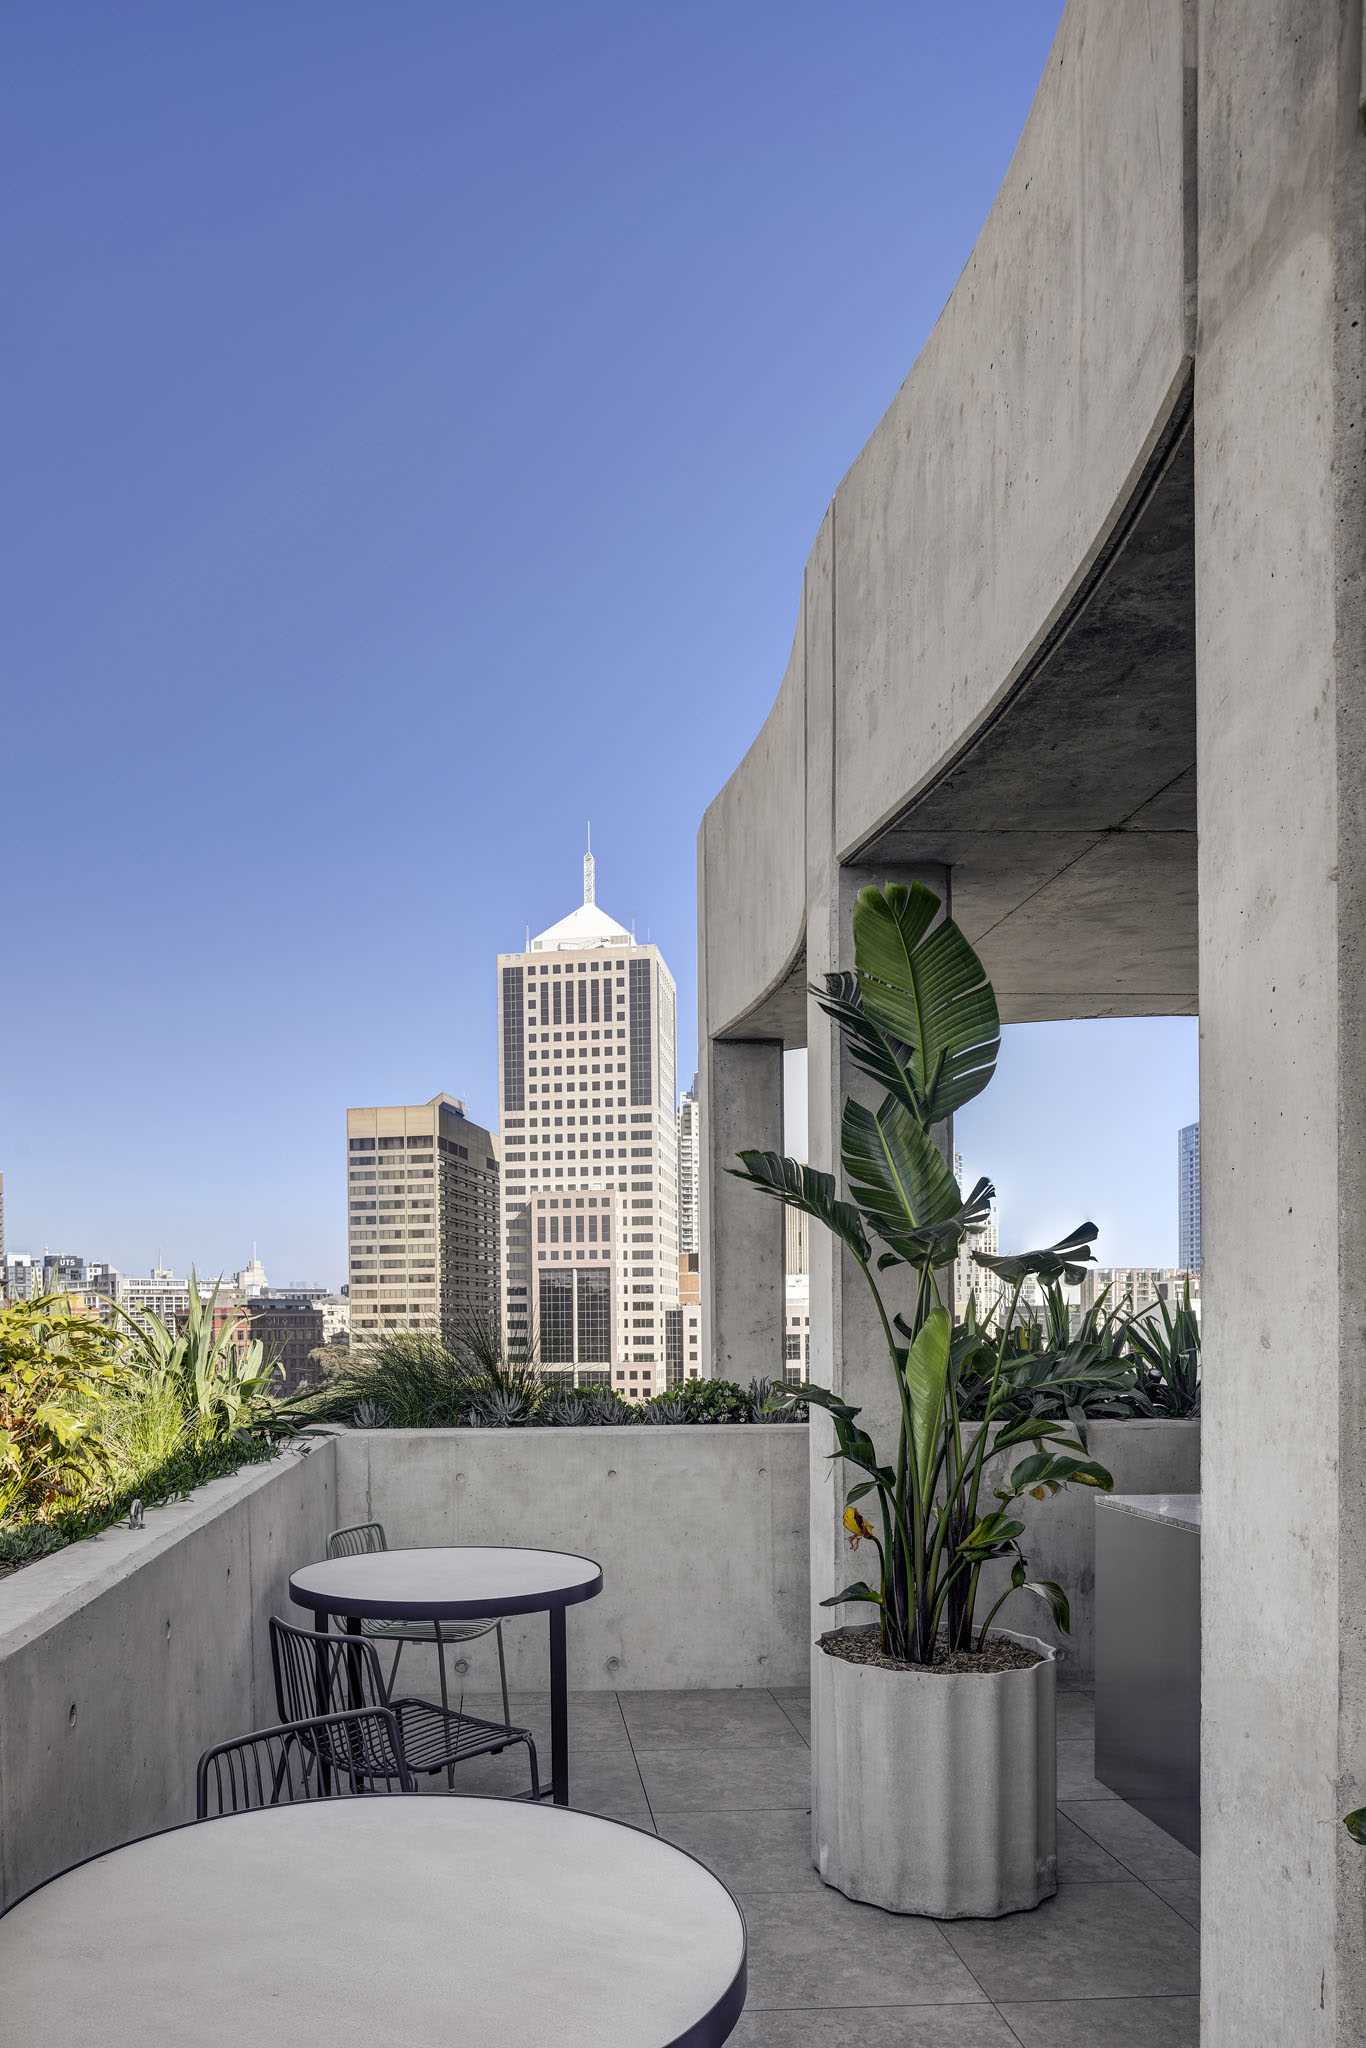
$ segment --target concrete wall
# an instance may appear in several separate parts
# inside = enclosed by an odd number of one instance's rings
[[[572,1551],[595,1558],[604,1570],[604,1592],[570,1613],[570,1685],[590,1690],[804,1684],[808,1669],[807,1429],[786,1424],[633,1426],[625,1428],[344,1432],[337,1439],[338,1522],[382,1521],[391,1545],[508,1543]],[[546,1621],[539,1615],[505,1625],[511,1684],[518,1689],[543,1689],[546,1681]],[[477,1641],[468,1652],[469,1684],[483,1692],[497,1684],[492,1645]]]
[[[194,1762],[204,1748],[277,1718],[270,1672],[268,1618],[290,1614],[286,1588],[291,1569],[322,1552],[334,1521],[335,1451],[325,1439],[307,1457],[295,1453],[200,1488],[185,1502],[150,1510],[143,1530],[111,1529],[0,1581],[0,1908],[51,1874],[95,1852],[194,1815]]]
[[[1340,1815],[1366,1798],[1366,693],[1366,290],[1366,137],[1362,134],[1361,0],[1204,0],[1200,8],[1200,347],[1196,377],[1201,1078],[1206,1406],[1202,1559],[1203,2043],[1223,2048],[1254,2041],[1341,2048],[1366,2040],[1366,1857],[1342,1831]]]

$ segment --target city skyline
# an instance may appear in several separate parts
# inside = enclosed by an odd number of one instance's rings
[[[0,820],[0,860],[15,903],[79,902],[80,945],[43,944],[41,973],[12,974],[0,1042],[0,1141],[14,1245],[84,1244],[120,1266],[237,1267],[254,1236],[282,1268],[341,1280],[346,1217],[335,1160],[344,1106],[460,1096],[486,1128],[499,1122],[486,962],[559,914],[559,878],[591,813],[623,923],[658,943],[679,982],[679,1074],[695,1068],[695,834],[702,811],[767,714],[792,641],[796,580],[835,485],[904,375],[974,244],[1043,69],[1059,6],[803,17],[767,7],[672,18],[617,11],[600,37],[534,1],[528,10],[462,9],[395,37],[386,18],[346,14],[322,43],[301,18],[275,19],[268,68],[244,20],[225,23],[212,70],[230,121],[201,121],[204,82],[190,42],[157,16],[84,21],[77,75],[61,17],[30,11],[14,32],[11,152],[28,196],[5,222],[12,274],[26,278],[13,338],[24,379],[15,412],[9,673],[16,707],[51,703],[81,747],[29,747]],[[1108,1152],[1126,1186],[1152,1188],[1145,1214],[1116,1208],[1113,1257],[1170,1264],[1170,1136],[1145,1134],[1118,1084],[1079,1116],[1069,1183],[1090,1207]],[[1034,1235],[1027,1137],[1040,1100],[1009,1033],[992,1104],[1003,1241]],[[1065,1106],[1093,1041],[1062,1032],[1046,1095]],[[1166,1028],[1132,1026],[1132,1071],[1170,1063]],[[116,128],[103,81],[121,79]],[[350,972],[357,946],[382,972]],[[1171,1122],[1197,1115],[1192,1085]],[[234,947],[247,974],[228,994]],[[210,763],[224,794],[205,806]]]

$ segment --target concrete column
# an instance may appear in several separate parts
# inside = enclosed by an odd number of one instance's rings
[[[753,1377],[782,1377],[785,1304],[784,1207],[726,1173],[741,1149],[783,1150],[782,1042],[704,1039],[701,1054],[703,1357],[714,1376],[746,1383]]]
[[[1201,1060],[1205,1371],[1203,1584],[1203,2044],[1341,2048],[1366,2040],[1366,1854],[1346,1838],[1339,1816],[1366,1799],[1366,943],[1366,411],[1363,373],[1366,183],[1361,113],[1361,0],[1202,0],[1199,9],[1199,332],[1195,393]]]

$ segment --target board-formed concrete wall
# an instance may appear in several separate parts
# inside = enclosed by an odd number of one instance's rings
[[[195,1760],[210,1745],[277,1720],[269,1660],[268,1616],[290,1614],[286,1581],[298,1563],[321,1554],[335,1514],[333,1444],[321,1440],[308,1456],[295,1452],[200,1488],[186,1501],[149,1510],[143,1530],[110,1529],[0,1581],[0,1909],[56,1871],[111,1846],[193,1817]]]
[[[337,1435],[338,1510],[342,1523],[380,1520],[391,1545],[506,1543],[570,1551],[594,1557],[604,1569],[604,1591],[571,1612],[568,1633],[571,1687],[628,1690],[804,1684],[808,1670],[807,1428],[799,1424],[595,1428],[350,1431]],[[513,1688],[542,1690],[546,1682],[546,1619],[538,1615],[504,1625]],[[476,1641],[455,1665],[468,1665],[469,1685],[483,1692],[497,1682],[492,1645]]]

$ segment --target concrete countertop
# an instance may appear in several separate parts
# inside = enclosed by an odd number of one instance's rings
[[[1099,1507],[1199,1533],[1201,1525],[1201,1495],[1195,1494],[1107,1495],[1099,1493],[1096,1497]]]

